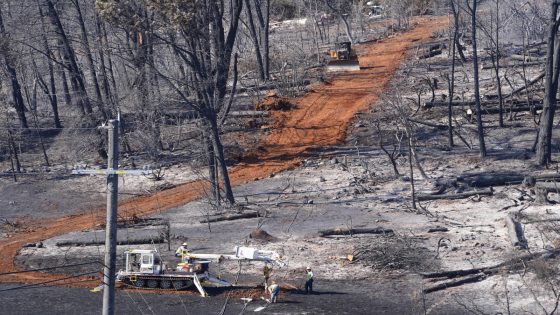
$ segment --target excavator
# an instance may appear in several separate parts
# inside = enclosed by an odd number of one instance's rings
[[[359,71],[360,68],[357,55],[352,48],[351,42],[347,41],[345,42],[340,42],[336,43],[334,49],[329,50],[330,59],[327,64],[327,71],[331,72],[342,71]]]

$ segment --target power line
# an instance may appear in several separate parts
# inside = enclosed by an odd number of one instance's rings
[[[13,127],[0,127],[0,130],[12,130],[10,131],[19,130],[25,130],[29,131],[38,130],[95,130],[99,128],[97,127],[63,127],[59,128],[53,127],[33,128]]]
[[[57,269],[62,268],[80,266],[84,265],[97,264],[103,265],[104,264],[99,261],[93,261],[89,262],[73,264],[69,264],[58,266],[41,268],[33,269],[22,270],[20,271],[8,272],[0,273],[0,276],[9,275],[19,274],[24,273],[42,271]]]
[[[0,290],[0,292],[3,292],[16,290],[28,288],[46,284],[62,281],[66,280],[80,277],[93,274],[98,273],[97,271],[93,272],[90,272],[62,278],[33,284],[24,285],[16,287],[4,289]]]

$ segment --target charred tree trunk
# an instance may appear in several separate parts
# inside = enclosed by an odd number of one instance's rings
[[[537,146],[536,163],[541,166],[547,165],[551,160],[552,134],[554,115],[557,103],[556,96],[558,92],[558,82],[560,62],[560,45],[556,44],[556,38],[560,24],[560,20],[558,17],[558,10],[559,2],[553,1],[551,5],[551,14],[548,29],[547,55],[545,81],[545,95],[538,134]]]
[[[471,10],[472,41],[473,49],[473,57],[474,79],[474,88],[476,108],[477,126],[479,144],[479,148],[480,156],[483,158],[487,156],[486,148],[485,144],[484,131],[482,119],[482,112],[480,100],[479,73],[478,57],[477,48],[477,35],[476,28],[477,30],[476,22],[477,0],[473,0]]]
[[[11,83],[12,97],[14,108],[17,114],[19,122],[21,128],[27,129],[28,125],[26,116],[25,112],[26,110],[24,102],[21,91],[21,87],[18,79],[16,70],[11,56],[9,56],[10,52],[8,47],[3,53],[4,65]],[[0,36],[6,39],[8,38],[4,25],[3,20],[3,14],[0,8]]]
[[[41,6],[39,4],[39,14],[40,14],[42,33],[43,31],[42,37],[44,52],[48,56],[47,60],[48,64],[49,80],[49,86],[45,83],[43,83],[43,90],[47,95],[49,99],[53,113],[54,125],[55,128],[62,128],[62,125],[60,121],[58,106],[58,102],[56,84],[56,80],[54,71],[55,61],[55,57],[49,45],[48,40],[46,34],[46,27],[44,21],[44,14]]]
[[[93,60],[93,56],[91,50],[85,24],[80,6],[78,0],[72,0],[73,3],[76,9],[78,21],[80,28],[83,42],[82,42],[84,50],[85,50],[86,58],[90,74],[93,84],[96,97],[97,107],[103,120],[107,120],[108,117],[105,109],[103,104],[103,100],[99,83],[97,78],[97,74],[95,70],[95,65]]]
[[[210,123],[211,127],[212,143],[220,172],[224,188],[225,196],[226,199],[230,205],[234,205],[235,201],[231,187],[231,183],[229,177],[225,158],[223,145],[221,141],[219,128],[217,124],[217,119],[211,119]]]
[[[253,44],[255,51],[255,56],[256,56],[259,73],[261,80],[266,80],[265,68],[263,63],[263,59],[261,53],[260,45],[253,17],[253,11],[251,7],[251,0],[245,0],[245,10],[248,22],[248,27]],[[256,7],[255,10],[260,10],[260,8]]]
[[[48,8],[49,16],[53,25],[56,29],[56,33],[62,46],[61,48],[64,58],[67,62],[68,70],[71,77],[70,79],[72,87],[77,97],[77,102],[79,103],[79,107],[83,108],[87,114],[92,113],[92,108],[81,71],[76,58],[74,50],[64,29],[58,13],[52,1],[53,0],[45,0]],[[92,121],[93,123],[93,117],[91,117]]]

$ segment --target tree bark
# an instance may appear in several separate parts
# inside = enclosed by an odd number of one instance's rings
[[[67,65],[71,77],[70,81],[75,93],[77,94],[79,106],[83,108],[87,114],[92,113],[91,105],[82,74],[79,66],[77,62],[74,50],[60,20],[58,13],[52,1],[53,0],[45,0],[48,7],[49,15],[52,23],[56,29],[59,41],[62,46],[62,51],[65,59],[68,63]]]
[[[482,112],[480,100],[479,73],[478,61],[476,29],[477,29],[476,22],[476,18],[477,4],[478,0],[473,0],[471,10],[472,41],[473,49],[473,57],[474,79],[474,87],[476,110],[477,122],[477,126],[479,145],[479,149],[480,157],[483,158],[487,156],[484,134],[484,130],[482,120]]]
[[[13,104],[16,111],[21,128],[27,129],[28,125],[26,116],[25,112],[26,110],[24,102],[21,91],[21,87],[18,79],[16,70],[11,57],[9,49],[3,52],[4,64],[11,82],[12,96]],[[6,32],[3,20],[3,14],[0,7],[0,36],[7,39],[9,37]]]
[[[560,45],[556,45],[556,38],[560,22],[558,18],[558,2],[552,0],[551,7],[551,14],[548,28],[547,59],[545,73],[545,96],[538,134],[536,160],[537,165],[543,166],[551,162],[552,133],[554,117],[557,103],[556,96],[558,92],[558,81],[560,61]]]
[[[103,104],[103,100],[99,83],[97,78],[97,74],[95,70],[95,65],[93,60],[93,56],[91,50],[85,24],[80,6],[78,0],[72,0],[73,3],[76,9],[78,20],[82,36],[82,45],[84,49],[86,54],[86,58],[91,78],[93,83],[95,94],[97,99],[96,101],[98,109],[103,119],[103,120],[107,120],[108,116],[105,109]]]
[[[387,229],[380,227],[376,227],[372,228],[345,228],[323,229],[318,232],[321,237],[337,235],[343,235],[366,234],[390,234],[394,233],[392,229]]]
[[[489,196],[493,195],[493,191],[490,187],[490,189],[487,189],[479,191],[475,191],[453,194],[439,195],[435,195],[427,194],[417,195],[417,199],[418,201],[441,200],[453,200],[462,199],[474,196]]]
[[[261,80],[265,80],[266,78],[265,70],[261,53],[260,45],[258,36],[256,31],[251,5],[251,0],[245,0],[245,10],[248,21],[248,27],[251,37],[255,51],[259,73]],[[260,10],[260,8],[256,7],[255,10]]]

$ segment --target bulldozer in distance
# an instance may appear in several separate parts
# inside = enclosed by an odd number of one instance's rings
[[[330,59],[327,64],[327,71],[331,72],[340,71],[359,71],[360,68],[357,55],[351,46],[351,42],[348,41],[344,42],[339,42],[335,44],[335,49],[332,49],[329,51]]]

